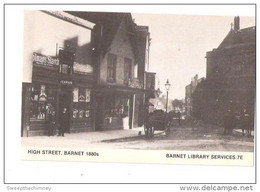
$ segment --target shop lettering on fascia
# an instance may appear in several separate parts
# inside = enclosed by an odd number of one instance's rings
[[[39,53],[34,52],[33,55],[33,63],[34,65],[47,66],[53,67],[54,66],[59,66],[59,59],[52,56],[44,55],[43,55]],[[74,72],[83,74],[86,73],[93,73],[93,66],[88,64],[83,64],[75,62],[74,61],[73,68]]]
[[[39,65],[54,66],[54,65],[58,66],[59,64],[59,59],[55,58],[51,56],[42,55],[38,53],[35,53],[34,51],[33,56],[33,63]]]

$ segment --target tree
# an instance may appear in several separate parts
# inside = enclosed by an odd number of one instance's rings
[[[183,100],[180,100],[176,99],[172,101],[172,106],[175,111],[180,110],[182,111],[184,107],[184,104]]]

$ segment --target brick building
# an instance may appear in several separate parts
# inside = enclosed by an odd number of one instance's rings
[[[230,31],[219,46],[211,51],[207,52],[206,58],[207,62],[206,80],[203,86],[200,86],[200,92],[204,94],[204,118],[208,119],[215,122],[220,121],[224,112],[230,109],[237,113],[239,113],[244,107],[249,111],[250,115],[254,115],[256,80],[256,76],[255,72],[256,66],[256,38],[255,40],[256,32],[255,27],[251,27],[240,29],[240,21],[239,17],[234,17],[234,26],[232,26]]]

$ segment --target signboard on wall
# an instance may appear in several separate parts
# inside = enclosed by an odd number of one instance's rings
[[[43,55],[39,53],[34,52],[33,55],[33,64],[43,65],[50,66],[57,65],[57,66],[59,65],[59,61],[58,59],[51,56],[45,55]]]
[[[45,11],[42,11],[46,13],[54,16],[64,20],[75,24],[89,29],[93,29],[93,28],[95,24],[96,23],[92,23],[88,21],[75,16],[65,12],[61,11],[55,11],[43,10]]]
[[[74,61],[75,53],[70,57],[66,56],[69,55],[63,52],[65,51],[61,51],[60,54],[61,61],[59,58],[56,58],[52,56],[46,55],[42,55],[44,54],[34,52],[33,55],[33,64],[47,66],[59,66],[59,63],[66,64],[70,63],[72,65],[73,63],[73,71],[76,73],[86,74],[89,73],[93,73],[93,66],[89,64],[86,64],[78,63]]]

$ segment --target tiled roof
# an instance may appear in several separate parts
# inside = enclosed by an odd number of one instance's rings
[[[108,49],[112,42],[119,28],[122,21],[125,17],[129,17],[127,19],[131,21],[128,26],[130,28],[127,30],[135,32],[134,31],[134,23],[132,22],[132,18],[131,13],[127,13],[109,12],[86,12],[72,11],[68,11],[68,13],[92,22],[96,24],[101,24],[103,27],[102,46],[102,52],[104,53]]]
[[[255,36],[256,32],[255,27],[248,27],[250,28],[246,28],[235,31],[236,30],[231,30],[219,46],[218,49],[229,48],[233,47],[234,46],[243,45],[241,44],[255,43]]]

